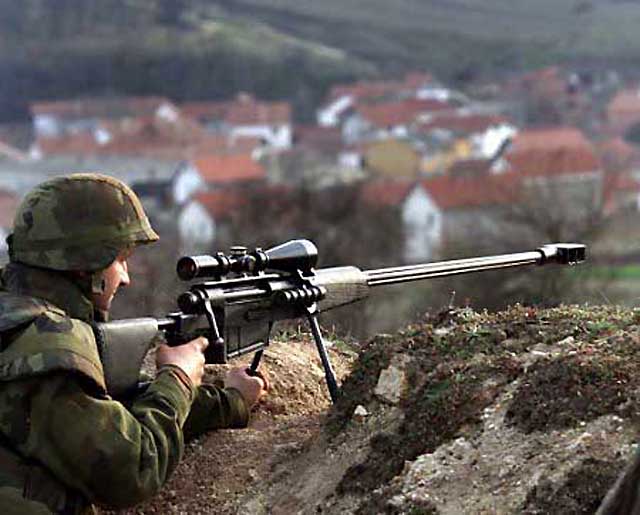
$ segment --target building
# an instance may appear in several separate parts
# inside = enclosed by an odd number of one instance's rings
[[[292,145],[293,131],[291,106],[286,102],[268,102],[255,99],[251,94],[241,93],[234,100],[221,102],[192,102],[184,103],[181,107],[185,115],[201,124],[210,131],[227,135],[233,142],[246,138],[257,139],[263,142],[267,148],[277,150],[289,149]]]

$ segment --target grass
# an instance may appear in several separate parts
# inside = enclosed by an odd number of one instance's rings
[[[586,275],[590,278],[607,280],[605,279],[618,280],[622,279],[635,280],[640,280],[640,265],[626,265],[622,266],[613,267],[605,266],[591,266],[585,271],[576,271],[577,273]]]

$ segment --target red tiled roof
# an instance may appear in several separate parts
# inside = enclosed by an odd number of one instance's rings
[[[499,176],[468,178],[459,178],[448,176],[440,176],[424,180],[421,184],[439,207],[444,210],[449,209],[479,207],[483,206],[507,204],[513,203],[519,196],[520,178],[513,174],[504,174]]]
[[[210,134],[196,123],[186,119],[182,119],[175,123],[162,121],[154,118],[128,120],[121,122],[102,122],[102,128],[110,134],[110,140],[103,144],[98,143],[92,133],[85,132],[52,138],[39,138],[36,143],[38,147],[44,155],[105,155],[142,156],[169,159],[188,159],[195,155],[206,153],[248,153],[262,144],[257,138],[237,138],[232,141],[226,136]]]
[[[224,120],[231,125],[260,125],[289,124],[291,121],[291,106],[286,102],[257,102],[255,99],[251,98],[242,99],[242,98],[229,106]]]
[[[202,205],[216,220],[227,219],[231,217],[237,209],[241,208],[248,203],[248,199],[245,193],[239,190],[229,189],[217,190],[195,193],[193,199]]]
[[[490,127],[508,123],[507,118],[501,115],[463,114],[439,114],[427,122],[417,124],[417,130],[427,132],[437,129],[449,130],[458,133],[469,134],[486,131]]]
[[[618,92],[610,102],[607,108],[607,111],[609,118],[614,118],[618,116],[622,116],[631,114],[640,115],[640,88],[636,88],[630,89],[626,89]]]
[[[601,169],[601,162],[596,154],[594,145],[577,129],[565,127],[557,127],[546,129],[532,129],[519,132],[506,152],[505,157],[513,171],[517,173],[532,176],[545,176],[576,173],[593,172]]]
[[[362,117],[370,122],[375,126],[381,128],[385,128],[400,125],[407,125],[413,123],[419,115],[447,109],[451,108],[447,103],[434,100],[408,99],[402,101],[378,103],[369,105],[361,104],[356,106],[356,110]]]
[[[89,98],[43,102],[39,102],[31,104],[31,111],[33,115],[51,115],[68,118],[101,118],[136,117],[153,115],[161,105],[166,104],[174,106],[169,99],[162,97],[151,97]]]
[[[273,102],[259,101],[247,94],[240,94],[233,101],[213,102],[192,102],[186,103],[181,106],[185,115],[200,121],[220,120],[233,126],[244,125],[274,125],[291,123],[291,106],[286,102]]]
[[[371,206],[388,207],[398,206],[406,197],[416,184],[415,181],[387,180],[384,179],[368,181],[362,185],[360,192],[360,198],[366,204]]]
[[[330,91],[329,99],[334,100],[343,96],[351,96],[357,100],[373,99],[395,94],[395,95],[414,91],[422,85],[433,81],[433,77],[430,73],[416,72],[409,72],[402,81],[395,80],[358,81],[351,84],[345,84],[333,86]]]
[[[580,130],[572,127],[559,126],[561,127],[554,127],[527,129],[519,131],[513,140],[512,147],[513,151],[542,150],[552,148],[556,148],[579,147],[577,148],[591,147],[592,145]]]
[[[203,205],[212,216],[217,219],[228,219],[232,217],[242,215],[241,210],[250,205],[254,212],[263,209],[267,210],[272,214],[276,213],[280,216],[292,217],[291,226],[295,223],[295,218],[302,216],[298,210],[299,203],[295,202],[291,194],[294,190],[290,186],[284,185],[267,185],[254,187],[249,190],[229,187],[195,194],[194,199]]]
[[[239,154],[235,155],[213,155],[201,156],[193,160],[192,163],[197,169],[205,181],[209,183],[226,183],[261,180],[266,179],[266,172],[264,168],[247,154]]]
[[[447,173],[454,177],[475,177],[489,174],[492,165],[492,161],[487,159],[465,159],[456,161],[448,168]]]
[[[187,102],[180,104],[180,109],[183,115],[189,118],[200,121],[208,121],[216,119],[223,119],[226,111],[226,102],[214,101],[195,101],[193,102]]]

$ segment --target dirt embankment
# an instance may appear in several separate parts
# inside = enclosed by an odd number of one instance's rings
[[[184,461],[160,496],[128,513],[245,513],[253,514],[328,513],[445,513],[592,514],[634,448],[640,411],[640,311],[608,307],[562,307],[545,311],[517,306],[498,314],[478,313],[464,308],[430,316],[394,335],[380,335],[362,346],[335,344],[330,352],[344,385],[337,405],[329,407],[323,376],[313,345],[305,335],[289,335],[268,351],[264,367],[273,377],[273,391],[259,408],[248,430],[214,432],[189,445]]]

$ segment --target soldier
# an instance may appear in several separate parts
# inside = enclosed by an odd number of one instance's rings
[[[8,238],[10,262],[2,272],[0,296],[0,514],[95,513],[95,504],[117,508],[134,505],[152,496],[165,483],[183,454],[184,439],[214,428],[246,427],[250,409],[268,388],[263,380],[235,368],[226,376],[225,388],[201,384],[207,340],[202,337],[178,347],[159,346],[156,358],[158,373],[147,389],[125,404],[111,398],[106,390],[103,370],[90,322],[105,320],[117,289],[130,283],[126,260],[136,246],[158,240],[135,194],[123,183],[110,177],[96,174],[74,174],[44,182],[27,195],[17,211],[12,235]]]

